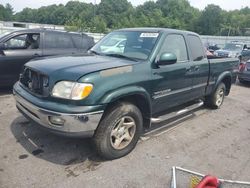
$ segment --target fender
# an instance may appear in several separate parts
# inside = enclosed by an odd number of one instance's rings
[[[115,90],[113,90],[109,93],[105,95],[101,98],[101,103],[103,104],[112,102],[118,100],[120,98],[128,96],[135,95],[137,94],[142,96],[150,103],[151,103],[150,96],[148,92],[142,87],[136,86],[129,86],[125,87],[119,88]]]
[[[115,90],[113,90],[109,93],[105,95],[101,98],[101,104],[106,104],[119,100],[121,98],[130,96],[135,95],[139,95],[143,97],[147,101],[150,113],[151,115],[151,102],[149,93],[142,87],[136,86],[129,86],[125,87],[119,88]]]
[[[215,87],[214,87],[212,92],[214,92],[218,86],[222,81],[224,78],[229,77],[230,79],[230,87],[228,88],[227,89],[227,93],[229,93],[231,87],[232,75],[233,74],[229,71],[224,71],[226,72],[221,73],[218,77],[215,84]]]

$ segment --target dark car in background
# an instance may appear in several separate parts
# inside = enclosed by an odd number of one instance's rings
[[[206,43],[205,46],[208,51],[213,54],[215,51],[220,49],[220,48],[217,44],[211,43]]]
[[[239,58],[240,59],[240,63],[239,68],[238,78],[241,83],[250,82],[250,50],[243,50]]]
[[[19,79],[19,75],[22,70],[24,64],[30,60],[35,58],[42,57],[58,55],[73,54],[83,53],[85,52],[94,45],[94,39],[86,34],[74,33],[63,31],[50,30],[42,29],[31,29],[25,30],[15,31],[6,35],[2,36],[0,39],[0,87],[10,87]]]

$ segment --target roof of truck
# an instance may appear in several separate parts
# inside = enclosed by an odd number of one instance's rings
[[[167,28],[163,28],[147,27],[140,27],[136,28],[127,28],[116,30],[119,31],[135,31],[150,32],[170,32],[181,33],[190,34],[197,35],[199,34],[190,31],[180,30]]]

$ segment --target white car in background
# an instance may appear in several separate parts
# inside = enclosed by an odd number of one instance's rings
[[[126,39],[116,38],[118,39],[114,39],[110,40],[106,43],[100,47],[102,51],[102,52],[109,53],[123,53],[125,45],[126,45]]]

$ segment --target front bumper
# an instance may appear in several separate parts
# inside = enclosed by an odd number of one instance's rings
[[[16,105],[18,109],[23,115],[34,123],[39,125],[53,133],[66,136],[79,137],[92,137],[101,119],[104,110],[99,111],[79,113],[64,113],[48,110],[37,106],[33,104],[24,98],[16,92],[14,87],[13,94],[16,101]],[[51,117],[58,117],[65,122],[61,125],[57,125],[51,122]]]

